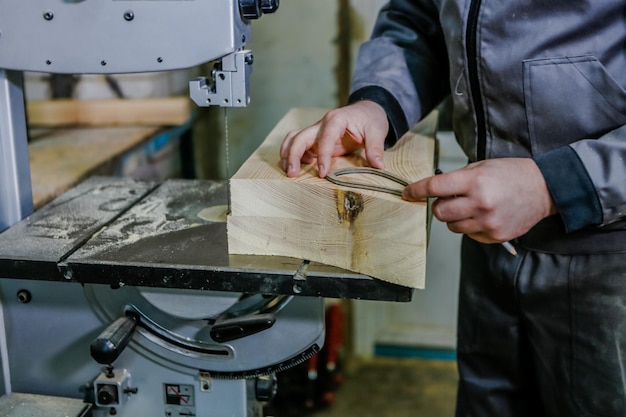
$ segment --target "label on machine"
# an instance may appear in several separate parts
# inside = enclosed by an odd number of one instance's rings
[[[165,417],[192,417],[196,416],[195,408],[194,387],[193,385],[181,384],[164,384]]]

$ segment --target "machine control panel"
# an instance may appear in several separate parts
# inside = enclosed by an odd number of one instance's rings
[[[123,406],[126,402],[129,396],[138,392],[137,388],[131,387],[130,382],[131,377],[129,372],[125,369],[119,370],[114,370],[112,366],[109,366],[106,372],[101,373],[94,382],[95,396],[95,402],[98,407],[113,408]]]

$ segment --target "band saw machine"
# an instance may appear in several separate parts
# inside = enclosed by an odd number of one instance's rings
[[[126,178],[91,177],[33,214],[22,79],[22,71],[57,73],[116,73],[165,71],[215,62],[211,75],[190,81],[190,96],[197,104],[244,107],[249,103],[248,85],[253,58],[245,46],[250,39],[251,21],[278,9],[278,0],[87,1],[0,0],[0,239],[0,369],[0,415],[10,417],[148,416],[261,417],[263,402],[271,399],[276,390],[275,373],[308,359],[322,347],[324,339],[323,297],[409,302],[413,290],[336,268],[288,258],[228,255],[225,223],[220,219],[228,209],[227,183],[219,181],[169,180],[162,183],[139,182]]]

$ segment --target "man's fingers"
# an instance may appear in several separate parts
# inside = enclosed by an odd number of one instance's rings
[[[408,201],[419,201],[431,197],[430,187],[431,179],[435,177],[430,177],[411,184],[404,188],[402,198]]]
[[[323,178],[328,174],[331,168],[333,156],[345,155],[366,146],[366,156],[371,166],[378,168],[384,168],[383,150],[385,137],[389,128],[386,113],[380,105],[368,100],[363,100],[353,104],[327,112],[322,119],[313,125],[305,129],[288,133],[280,149],[281,166],[291,178],[300,174],[300,162],[313,163],[316,157],[319,176]]]
[[[383,155],[384,147],[384,142],[377,142],[369,141],[365,143],[365,149],[366,157],[369,163],[372,167],[380,169],[384,169],[384,159]]]
[[[480,222],[473,218],[469,218],[458,221],[450,222],[446,223],[449,230],[455,233],[465,234],[472,235],[478,234],[484,231]]]
[[[307,151],[303,156],[301,159],[301,163],[306,164],[310,164],[314,162],[316,158],[316,157],[311,151]]]
[[[439,220],[446,223],[459,221],[473,217],[475,214],[473,203],[468,198],[460,197],[454,198],[439,198],[432,203],[432,214]]]
[[[294,138],[301,130],[289,131],[286,136],[281,145],[279,153],[281,160],[281,166],[283,171],[287,172],[288,166],[289,154],[289,150],[291,146],[291,143]]]
[[[338,123],[334,120],[323,121],[321,127],[318,132],[316,140],[316,152],[319,174],[320,178],[324,178],[329,173],[332,162],[332,157],[337,143],[343,136],[346,130],[346,126],[342,123]]]
[[[488,232],[484,230],[484,228],[480,221],[476,219],[472,218],[468,218],[460,221],[452,222],[448,222],[447,225],[448,229],[453,233],[464,234],[477,241],[484,243],[498,243],[499,241],[490,236]]]
[[[309,128],[298,131],[296,131],[294,135],[288,134],[281,147],[280,153],[281,157],[281,165],[289,177],[295,177],[299,175],[300,171],[300,166],[302,159],[307,151],[312,147],[315,142],[316,128],[310,126]]]
[[[429,177],[411,184],[404,189],[403,198],[409,201],[418,201],[427,198],[446,198],[457,197],[467,195],[470,184],[461,170]]]

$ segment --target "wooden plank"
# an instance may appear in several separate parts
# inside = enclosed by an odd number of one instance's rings
[[[61,126],[74,125],[97,126],[111,126],[122,125],[126,126],[157,125],[161,126],[172,125],[180,125],[188,121],[191,116],[191,103],[188,97],[168,97],[164,98],[132,99],[82,100],[65,99],[32,101],[27,104],[28,119],[31,126]]]
[[[103,171],[110,162],[154,136],[161,129],[157,127],[110,127],[108,128],[81,128],[62,130],[55,130],[29,145],[29,154],[34,205],[37,208],[50,201],[89,176],[96,174],[109,174]]]
[[[76,100],[58,99],[60,100],[53,100],[31,101],[27,102],[27,112],[28,122],[30,126],[61,126],[74,125],[78,123],[78,106]]]
[[[228,237],[229,253],[236,254],[285,256],[314,261],[346,269],[398,284],[424,289],[428,214],[427,202],[409,203],[396,196],[384,193],[340,187],[318,177],[314,165],[306,166],[299,177],[290,180],[280,168],[279,147],[287,132],[310,124],[321,118],[326,110],[314,109],[293,109],[285,116],[230,181],[231,201],[231,213],[228,218]],[[433,115],[410,131],[392,148],[384,154],[386,170],[412,182],[433,174],[434,167],[436,115]],[[365,157],[359,154],[334,159],[332,169],[366,165]],[[384,179],[360,177],[358,181],[369,181],[383,185]]]

